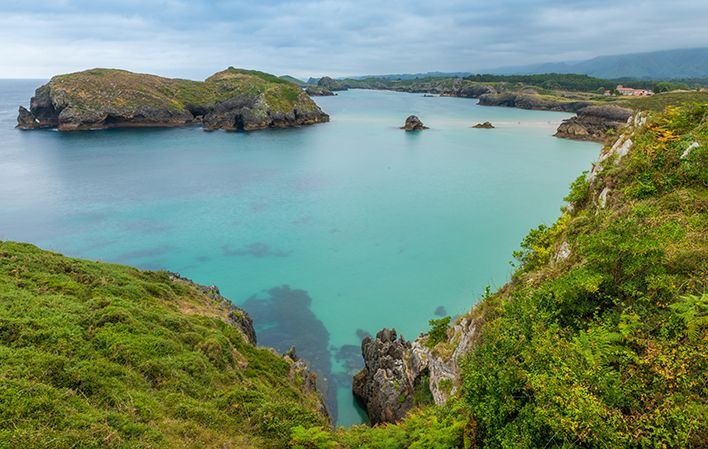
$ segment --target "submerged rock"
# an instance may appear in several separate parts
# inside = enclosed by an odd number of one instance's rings
[[[472,126],[472,128],[485,129],[490,129],[495,128],[490,121],[486,121],[482,123],[477,123],[476,125]]]
[[[428,129],[417,116],[411,114],[406,120],[404,126],[400,128],[406,131],[415,131]]]

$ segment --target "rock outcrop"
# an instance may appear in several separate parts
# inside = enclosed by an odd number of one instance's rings
[[[482,123],[477,123],[477,124],[472,126],[472,128],[483,129],[491,129],[495,128],[490,121],[486,121]]]
[[[566,112],[576,112],[592,104],[590,102],[582,101],[561,101],[545,98],[530,92],[523,92],[519,93],[515,92],[507,92],[505,93],[488,93],[484,94],[479,97],[479,104],[485,106],[499,106],[533,110],[542,110]]]
[[[557,130],[555,136],[580,140],[596,141],[600,142],[604,141],[608,131],[617,129],[625,125],[633,112],[629,109],[611,105],[602,105],[598,106],[588,106],[583,108],[578,111],[576,116],[563,121]]]
[[[46,84],[37,89],[28,109],[20,106],[17,127],[22,129],[55,128],[61,131],[130,127],[172,127],[192,125],[202,125],[205,130],[221,129],[235,131],[298,126],[326,122],[330,119],[303,90],[292,83],[262,72],[229,68],[210,77],[203,82],[167,78],[112,69],[95,69],[72,74],[55,76]]]
[[[474,346],[477,326],[474,318],[468,316],[458,320],[448,332],[448,340],[431,348],[426,345],[427,336],[421,336],[413,342],[406,341],[402,336],[397,338],[396,330],[383,329],[373,339],[366,336],[362,342],[362,350],[365,366],[353,379],[353,393],[366,410],[372,424],[397,422],[405,416],[408,411],[417,406],[416,397],[425,396],[415,392],[429,391],[435,404],[442,405],[457,391],[459,380],[459,360]]]
[[[198,284],[187,278],[183,277],[178,273],[168,273],[171,281],[193,286],[212,299],[217,310],[223,311],[221,318],[241,331],[247,341],[253,345],[257,345],[257,338],[253,322],[251,318],[246,311],[236,306],[229,300],[221,295],[219,288],[214,285],[207,286]]]
[[[219,288],[213,284],[209,286],[198,284],[187,278],[183,277],[178,273],[168,273],[171,281],[194,287],[206,295],[212,302],[212,309],[216,311],[218,317],[239,330],[248,342],[252,345],[257,346],[257,337],[252,319],[246,311],[236,306],[228,299],[221,295]],[[317,375],[310,369],[306,362],[297,356],[295,347],[291,347],[282,357],[290,364],[289,377],[293,384],[300,384],[305,392],[316,398],[319,404],[318,411],[321,415],[331,419]],[[275,355],[282,356],[275,349],[269,348]]]
[[[372,424],[397,422],[405,416],[406,412],[413,407],[414,377],[410,366],[407,361],[407,357],[411,352],[411,344],[402,338],[397,338],[396,330],[384,329],[378,333],[374,339],[367,337],[362,341],[362,354],[366,365],[359,373],[354,376],[352,389],[355,397],[365,406],[367,413]]]
[[[319,86],[315,86],[311,85],[306,87],[305,90],[306,93],[311,96],[332,96],[337,95],[327,87]]]
[[[341,91],[346,90],[349,88],[336,80],[328,76],[324,76],[317,81],[317,86],[327,89],[331,91]]]
[[[404,126],[400,128],[407,131],[416,131],[428,129],[417,116],[411,114],[406,120]]]

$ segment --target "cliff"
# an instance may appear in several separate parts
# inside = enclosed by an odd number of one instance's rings
[[[321,399],[314,389],[314,377],[302,363],[255,345],[256,337],[249,316],[220,295],[218,288],[201,286],[172,273],[142,271],[124,266],[73,259],[39,249],[31,245],[0,241],[0,421],[0,447],[90,447],[281,448],[286,446],[292,426],[328,426]]]
[[[624,126],[632,115],[633,110],[612,105],[598,105],[594,106],[587,106],[578,110],[576,116],[563,121],[554,136],[579,140],[586,140],[604,142],[609,130],[616,130]]]
[[[229,131],[298,126],[326,122],[329,118],[302,89],[290,82],[262,72],[229,68],[210,77],[203,82],[168,78],[111,69],[94,69],[71,74],[55,76],[46,84],[37,89],[28,109],[20,106],[17,126],[22,129],[55,128],[61,131],[127,127],[171,127],[191,125],[201,125],[205,130],[224,129]]]
[[[603,148],[595,165],[572,184],[563,213],[553,225],[533,228],[516,253],[517,269],[509,283],[493,294],[487,293],[477,305],[446,328],[436,319],[430,333],[408,343],[386,330],[361,345],[367,368],[355,378],[356,394],[377,414],[377,420],[398,423],[367,430],[358,427],[332,438],[348,448],[366,447],[367,440],[391,441],[389,448],[403,448],[435,441],[440,448],[473,447],[564,447],[564,441],[588,448],[703,447],[708,439],[703,384],[708,348],[708,296],[705,292],[708,246],[705,169],[708,159],[708,103],[672,107],[661,113],[635,113],[614,140]],[[426,380],[436,406],[425,405],[410,396],[410,384]]]

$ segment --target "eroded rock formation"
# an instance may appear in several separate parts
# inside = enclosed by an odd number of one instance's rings
[[[362,351],[365,367],[353,377],[353,393],[366,409],[372,424],[396,422],[403,418],[408,411],[420,404],[416,403],[416,397],[426,396],[420,392],[429,391],[435,404],[442,405],[457,391],[459,380],[459,361],[473,346],[477,335],[475,318],[471,315],[460,319],[449,329],[447,340],[431,348],[426,345],[427,336],[422,336],[412,342],[408,342],[402,337],[398,337],[395,330],[383,329],[374,338],[366,337],[362,342]]]

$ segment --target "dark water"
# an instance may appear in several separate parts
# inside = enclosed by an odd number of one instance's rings
[[[94,131],[68,134],[51,131],[20,132],[14,129],[18,103],[26,105],[38,81],[0,81],[0,239],[26,241],[73,256],[176,271],[201,283],[218,285],[224,294],[253,314],[260,342],[285,352],[292,344],[329,385],[329,404],[341,425],[362,421],[350,394],[350,377],[361,365],[358,350],[361,337],[393,325],[409,339],[426,330],[428,319],[467,311],[488,285],[502,285],[509,275],[511,254],[531,226],[554,220],[570,182],[591,164],[599,145],[552,138],[554,128],[565,114],[477,106],[474,100],[385,92],[353,91],[316,99],[332,117],[332,123],[303,128],[242,133],[203,133],[199,128]],[[398,129],[408,114],[417,114],[431,129],[421,133],[406,133]],[[471,124],[489,120],[498,127],[492,130],[470,129]]]

